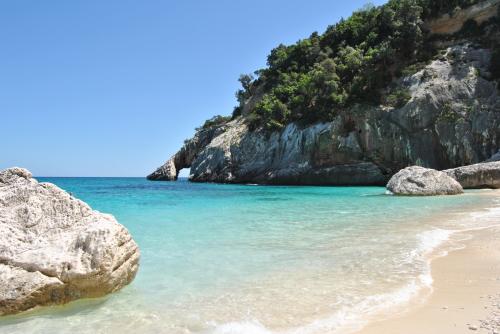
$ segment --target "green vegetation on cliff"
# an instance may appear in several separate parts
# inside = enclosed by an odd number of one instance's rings
[[[217,115],[205,121],[203,125],[200,127],[196,128],[196,132],[197,131],[208,129],[225,124],[226,123],[231,120],[231,116],[223,116]]]
[[[424,21],[448,13],[452,13],[479,2],[478,0],[390,0],[387,4],[377,7],[369,5],[354,13],[347,19],[327,28],[323,34],[314,33],[309,37],[289,46],[281,45],[272,50],[267,59],[268,66],[255,72],[255,77],[251,75],[242,75],[239,79],[243,87],[236,94],[239,104],[233,112],[233,118],[239,116],[251,97],[256,97],[256,102],[245,113],[245,118],[251,129],[263,127],[268,130],[278,130],[292,122],[310,124],[314,122],[331,120],[339,111],[358,103],[377,105],[382,103],[398,108],[409,100],[409,93],[402,88],[387,89],[394,79],[417,70],[419,65],[427,62],[435,55],[432,40],[425,29]],[[468,22],[460,32],[461,36],[480,35],[484,27],[480,27],[474,22]],[[492,72],[498,73],[498,67],[492,66]]]

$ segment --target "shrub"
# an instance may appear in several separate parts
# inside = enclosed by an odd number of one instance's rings
[[[260,115],[260,117],[263,122],[264,127],[268,130],[278,130],[284,127],[288,122],[288,118],[290,114],[287,106],[274,95],[265,95],[261,101],[256,104],[254,111],[256,114]]]
[[[217,115],[208,120],[206,120],[204,124],[200,127],[196,128],[196,131],[208,129],[213,127],[222,125],[230,121],[232,117],[230,116],[225,116]]]
[[[257,129],[261,123],[261,119],[260,115],[254,112],[250,112],[245,119],[247,123],[248,127],[250,131],[253,131]]]
[[[408,66],[401,70],[401,76],[406,77],[407,77],[411,76],[424,68],[426,64],[422,62],[418,63],[415,63]]]
[[[443,106],[439,115],[438,118],[439,121],[454,122],[460,119],[460,115],[458,113],[454,111],[451,103],[450,102],[446,102]]]
[[[386,98],[386,104],[392,107],[396,108],[400,108],[404,106],[411,99],[411,95],[408,89],[404,88],[402,88],[394,91],[389,94]]]

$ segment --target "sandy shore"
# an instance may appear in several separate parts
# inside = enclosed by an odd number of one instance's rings
[[[500,333],[500,227],[486,229],[464,232],[470,239],[460,242],[465,248],[453,251],[444,257],[438,257],[432,261],[433,291],[430,296],[423,304],[410,308],[410,310],[386,320],[371,323],[358,334],[425,334]]]

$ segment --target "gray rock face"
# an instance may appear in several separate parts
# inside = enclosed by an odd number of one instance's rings
[[[495,162],[491,162],[481,163],[443,171],[448,175],[456,180],[461,184],[463,188],[491,188],[496,189],[500,188],[500,160]]]
[[[489,162],[500,161],[500,151],[499,151],[493,155],[488,159],[484,162]]]
[[[226,126],[217,126],[207,129],[202,129],[197,132],[193,138],[186,140],[182,148],[161,166],[154,172],[147,176],[147,179],[155,181],[176,181],[179,173],[182,168],[189,167],[195,159],[200,149],[206,146],[216,137],[226,130]]]
[[[457,181],[446,174],[446,173],[417,166],[412,166],[401,170],[390,179],[387,185],[387,189],[396,195],[419,196],[448,195],[454,195],[463,193],[462,186]]]
[[[481,0],[477,4],[461,10],[456,13],[448,13],[427,23],[427,27],[431,33],[436,34],[449,35],[458,32],[468,20],[474,20],[479,25],[491,18],[497,15],[500,1],[498,0]]]
[[[398,109],[381,106],[377,107],[360,105],[340,112],[331,122],[302,127],[296,124],[290,124],[280,131],[269,133],[261,130],[249,131],[243,116],[215,129],[199,131],[181,150],[148,178],[155,180],[174,180],[180,168],[191,168],[190,180],[198,182],[346,185],[384,185],[394,173],[407,166],[416,165],[441,170],[482,162],[500,149],[500,100],[495,82],[489,80],[490,50],[475,48],[469,45],[456,45],[448,48],[440,59],[434,61],[415,74],[400,80],[399,86],[408,90],[412,96],[406,105]]]
[[[86,204],[51,183],[38,183],[27,170],[18,167],[0,171],[0,315],[12,314],[38,306],[64,303],[80,298],[97,297],[116,291],[132,281],[138,269],[139,261],[139,249],[127,230],[115,220],[113,216],[94,211]]]

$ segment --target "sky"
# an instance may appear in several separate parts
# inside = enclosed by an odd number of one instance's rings
[[[36,176],[145,176],[159,166],[182,146],[183,141],[193,135],[195,128],[214,115],[230,115],[236,103],[234,93],[239,87],[238,76],[265,67],[269,51],[281,43],[290,44],[307,37],[314,31],[323,32],[326,27],[367,4],[366,0],[337,1],[331,0],[210,0],[143,0],[49,0],[0,1],[0,169],[15,166],[28,168]],[[369,1],[378,6],[386,1]]]

